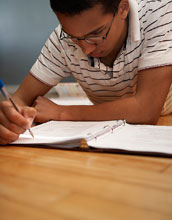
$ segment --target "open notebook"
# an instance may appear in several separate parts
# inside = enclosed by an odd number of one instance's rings
[[[42,145],[60,148],[75,148],[98,149],[106,152],[125,152],[142,154],[165,155],[172,156],[172,126],[162,126],[140,125],[132,125],[124,122],[126,121],[118,120],[120,121],[91,121],[87,122],[61,121],[52,121],[36,126],[31,129],[34,134],[34,138],[33,139],[27,130],[24,134],[21,134],[18,140],[11,144],[26,144],[38,146]]]

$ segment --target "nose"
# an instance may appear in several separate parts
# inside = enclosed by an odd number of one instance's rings
[[[90,44],[86,42],[83,40],[81,40],[78,44],[81,48],[83,52],[85,55],[89,55],[91,53],[96,49],[96,45],[94,44]]]

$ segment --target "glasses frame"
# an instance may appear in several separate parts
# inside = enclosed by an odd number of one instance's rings
[[[88,44],[92,44],[96,45],[103,42],[103,41],[107,39],[108,36],[112,26],[115,16],[115,14],[114,14],[110,25],[105,35],[103,36],[97,36],[93,37],[93,36],[88,37],[76,38],[78,37],[73,37],[69,35],[63,30],[62,26],[61,25],[60,40],[63,40],[67,42],[70,40],[74,43],[74,41],[75,41],[79,43],[80,41],[84,41],[88,43]],[[101,41],[97,42],[96,42],[89,40],[94,38],[96,41],[96,39]],[[65,36],[63,35],[67,35],[68,36]]]

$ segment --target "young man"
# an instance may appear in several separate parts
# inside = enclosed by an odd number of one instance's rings
[[[59,26],[50,36],[42,50],[40,55],[30,72],[22,84],[13,97],[20,108],[22,115],[17,113],[13,108],[10,103],[6,101],[1,103],[0,124],[0,144],[6,144],[18,138],[18,135],[23,132],[29,127],[33,119],[37,122],[45,122],[49,120],[109,120],[126,119],[128,123],[134,123],[155,124],[161,114],[168,114],[172,112],[172,21],[172,4],[171,0],[156,1],[140,0],[66,0],[62,1],[50,0],[51,6],[60,22]],[[95,104],[91,106],[63,106],[57,105],[42,96],[53,86],[55,86],[62,78],[70,75],[71,73],[84,90],[89,98]]]

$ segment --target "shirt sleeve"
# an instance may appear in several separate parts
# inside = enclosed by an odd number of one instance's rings
[[[148,3],[148,5],[144,22],[142,32],[144,41],[142,47],[141,57],[139,59],[139,70],[145,69],[148,68],[161,66],[172,65],[172,4],[170,0],[166,0],[162,1],[157,1],[149,5]]]
[[[57,27],[51,34],[41,51],[41,52],[38,58],[35,63],[32,67],[30,71],[32,75],[38,79],[46,84],[53,86],[55,86],[62,78],[67,77],[70,75],[70,71],[68,67],[67,62],[70,62],[69,57],[66,56],[65,50],[59,39],[59,35],[60,27]]]

